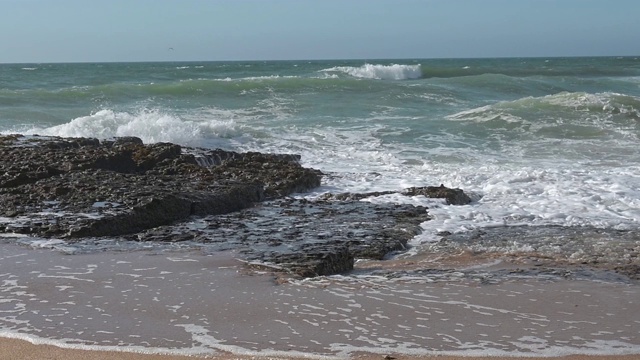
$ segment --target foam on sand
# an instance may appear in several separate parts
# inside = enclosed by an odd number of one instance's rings
[[[429,273],[394,276],[369,271],[276,284],[271,274],[249,273],[229,253],[204,255],[193,252],[142,251],[119,253],[100,253],[68,256],[45,250],[33,250],[2,243],[0,267],[0,335],[68,348],[214,356],[225,354],[268,357],[345,358],[359,353],[400,354],[407,356],[556,356],[574,354],[615,355],[640,353],[637,310],[640,291],[637,286],[619,282],[570,281],[559,278],[508,278],[496,283],[486,284],[454,272],[443,278]]]

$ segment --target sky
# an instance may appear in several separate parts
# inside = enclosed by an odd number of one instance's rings
[[[0,63],[149,61],[287,60],[314,59],[371,59],[587,56],[640,56],[640,0],[0,0]]]

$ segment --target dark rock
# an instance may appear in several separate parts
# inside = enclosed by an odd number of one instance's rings
[[[495,257],[501,255],[509,258],[515,262],[526,262],[531,260],[544,261],[546,266],[587,266],[591,268],[616,272],[636,280],[640,279],[640,234],[634,230],[621,230],[603,229],[584,226],[576,227],[552,226],[507,226],[503,227],[492,227],[461,233],[444,233],[441,241],[430,244],[428,251],[435,254],[456,254],[465,253]]]
[[[297,163],[301,160],[300,155],[294,154],[264,154],[253,152],[243,153],[239,153],[231,151],[226,151],[219,149],[214,149],[206,152],[200,155],[199,159],[202,165],[211,167],[214,166],[218,166],[228,161],[245,161],[248,159],[254,158],[257,156],[268,156],[273,160]]]
[[[24,138],[24,136],[22,135],[16,134],[12,134],[10,135],[0,135],[0,147],[7,145],[11,145],[17,142],[18,139]]]
[[[212,248],[237,250],[249,261],[274,267],[302,277],[333,274],[352,270],[355,258],[382,259],[391,252],[405,250],[408,242],[421,231],[420,223],[430,219],[426,208],[408,205],[380,204],[358,201],[362,198],[387,194],[392,192],[328,195],[316,200],[286,198],[289,194],[307,191],[320,185],[321,172],[300,166],[298,155],[284,154],[240,153],[228,151],[187,148],[168,143],[145,145],[139,138],[131,137],[100,141],[96,139],[70,139],[14,136],[0,136],[0,213],[13,218],[0,226],[0,232],[61,238],[77,244],[95,237],[137,241],[192,242]],[[441,187],[408,188],[401,193],[411,196],[420,195],[445,198],[451,205],[471,202],[461,189]]]
[[[411,196],[423,195],[429,198],[442,198],[447,200],[447,204],[454,205],[463,205],[468,204],[472,202],[471,198],[465,194],[463,190],[455,188],[456,189],[448,188],[441,184],[439,187],[427,186],[429,187],[414,187],[403,190],[403,194]]]
[[[84,226],[81,222],[79,228],[72,228],[67,236],[71,238],[85,237],[114,236],[139,232],[146,229],[168,224],[185,219],[192,215],[224,214],[246,208],[257,202],[262,200],[262,188],[256,185],[240,185],[219,187],[211,192],[199,192],[172,194],[159,194],[151,197],[144,202],[135,206],[129,211],[119,214],[89,221]]]
[[[266,198],[272,199],[284,196],[292,193],[308,191],[320,185],[321,173],[316,170],[303,168],[288,155],[282,156],[278,155],[255,153],[247,153],[242,155],[233,155],[223,161],[220,165],[210,168],[212,173],[217,177],[222,178],[227,178],[244,183],[260,183],[264,184]],[[220,150],[216,151],[219,155]]]
[[[7,210],[6,212],[5,210],[4,216],[10,218],[17,217],[20,213],[18,211],[12,210]]]
[[[446,200],[447,204],[452,205],[464,205],[472,202],[471,198],[460,189],[454,188],[454,189],[445,187],[443,184],[439,186],[417,187],[408,188],[401,191],[387,191],[363,193],[351,193],[329,194],[324,194],[323,199],[330,200],[360,200],[365,198],[400,193],[409,196],[416,196],[421,195],[430,198],[441,198]]]
[[[269,258],[269,261],[276,263],[280,267],[290,273],[302,277],[311,277],[329,275],[343,273],[353,269],[354,257],[347,246],[336,246],[321,252],[316,249],[309,251],[303,251],[299,253],[285,253],[277,254]]]
[[[407,242],[421,231],[420,224],[430,218],[425,208],[408,205],[383,204],[355,201],[328,201],[285,198],[266,202],[241,211],[215,216],[206,216],[194,221],[198,222],[197,230],[183,224],[153,228],[137,234],[136,241],[159,241],[170,242],[188,240],[211,247],[216,246],[220,249],[241,249],[242,256],[249,261],[267,264],[287,272],[301,276],[327,275],[352,270],[354,258],[382,259],[391,252],[406,250]]]
[[[143,145],[143,141],[140,138],[131,136],[128,136],[124,137],[119,137],[114,140],[111,144],[111,146],[117,147],[117,146],[138,145]]]
[[[632,279],[636,280],[640,280],[640,264],[628,264],[626,265],[620,265],[616,266],[613,268],[616,272],[624,275],[627,276]]]
[[[111,236],[138,232],[148,228],[180,221],[192,215],[220,214],[245,208],[268,197],[284,196],[293,192],[304,191],[319,185],[321,175],[315,170],[302,168],[295,160],[295,156],[252,153],[241,154],[216,150],[220,157],[226,157],[225,163],[212,168],[200,166],[192,153],[184,154],[181,146],[168,143],[144,145],[139,138],[131,137],[101,142],[95,139],[44,137],[24,137],[16,135],[0,137],[0,213],[14,212],[28,215],[20,231],[31,228],[33,233],[43,236],[62,233],[71,238],[94,236]],[[49,226],[54,222],[57,226],[53,232]],[[43,223],[38,226],[31,226],[36,222]],[[12,227],[6,227],[4,231],[9,232]]]

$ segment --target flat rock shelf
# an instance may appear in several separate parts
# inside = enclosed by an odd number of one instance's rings
[[[0,137],[0,233],[17,234],[76,243],[89,239],[116,238],[124,241],[189,242],[205,244],[217,244],[219,249],[238,250],[249,264],[259,264],[302,277],[334,274],[352,270],[355,258],[382,259],[388,253],[404,249],[408,241],[421,231],[420,224],[430,219],[427,209],[420,206],[372,203],[358,200],[394,192],[358,194],[327,194],[315,200],[289,197],[294,194],[320,187],[322,175],[320,171],[299,165],[300,156],[289,154],[238,153],[232,151],[189,148],[169,143],[144,144],[139,138],[127,137],[108,140],[11,135]],[[471,199],[461,189],[450,189],[441,185],[400,190],[402,194],[442,198],[452,205],[470,203]]]

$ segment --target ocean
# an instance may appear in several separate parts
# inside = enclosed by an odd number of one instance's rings
[[[365,201],[405,203],[427,206],[433,219],[422,224],[423,232],[411,241],[406,256],[420,256],[445,234],[462,234],[506,228],[549,229],[594,229],[607,232],[636,232],[640,227],[640,57],[561,58],[435,59],[126,63],[0,64],[0,133],[105,138],[136,135],[146,143],[171,142],[192,147],[300,154],[302,165],[321,170],[325,175],[321,188],[295,196],[313,198],[328,192],[365,192],[397,190],[415,186],[444,186],[463,189],[474,201],[466,206],[447,206],[442,200],[398,195],[376,196]],[[561,343],[535,348],[541,354],[551,354],[540,349],[563,349],[552,354],[580,353],[583,349],[599,349],[600,353],[640,353],[639,332],[632,330],[631,340],[595,340],[587,345]],[[525,237],[486,245],[483,251],[530,252],[535,240]],[[468,348],[468,343],[437,352],[457,354],[472,350],[482,355],[495,353],[491,344]],[[5,337],[38,333],[34,330],[20,331],[16,321],[4,320]],[[172,348],[147,339],[147,343],[105,342],[109,346]],[[373,340],[365,350],[393,347],[393,341]],[[517,354],[532,347],[511,345],[497,354]],[[567,257],[579,257],[589,250],[574,243]],[[77,343],[70,329],[62,342]],[[321,350],[298,349],[300,354],[322,354]],[[182,326],[200,331],[205,325]],[[5,288],[17,285],[11,280],[5,280]],[[626,292],[638,295],[637,286]],[[638,239],[626,243],[638,247]],[[636,313],[632,325],[640,323]],[[93,272],[90,263],[83,271]]]
[[[197,147],[300,154],[304,165],[332,174],[317,192],[336,191],[364,192],[443,184],[449,187],[458,187],[476,196],[473,206],[439,209],[433,225],[440,231],[458,231],[497,225],[532,225],[590,226],[618,229],[637,229],[640,217],[640,147],[640,58],[608,58],[492,59],[237,62],[63,64],[0,64],[0,132],[80,137],[139,136],[145,143],[168,142]]]

